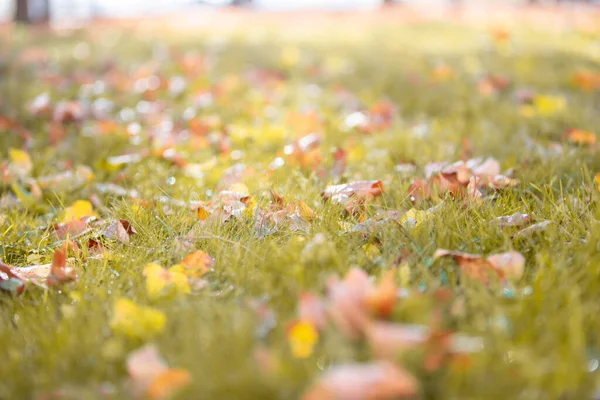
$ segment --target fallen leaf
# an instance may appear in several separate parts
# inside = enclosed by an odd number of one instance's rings
[[[385,359],[394,360],[402,351],[413,348],[417,345],[421,345],[426,342],[430,332],[426,326],[416,325],[404,325],[388,322],[382,322],[376,321],[371,323],[366,331],[365,335],[372,351],[375,357]]]
[[[11,171],[21,178],[29,175],[33,167],[33,164],[29,155],[29,154],[24,151],[10,147],[9,152],[9,158],[11,163],[10,167]]]
[[[513,252],[501,253],[493,255],[487,257],[442,249],[437,249],[432,258],[434,260],[445,257],[452,257],[458,264],[464,276],[477,280],[485,284],[489,283],[492,276],[494,276],[499,279],[507,279],[516,280],[522,277],[524,270],[525,259],[519,252]]]
[[[565,136],[569,142],[579,145],[584,145],[591,146],[597,144],[597,138],[595,133],[588,131],[577,129],[571,129],[567,131]]]
[[[312,354],[314,347],[320,337],[317,329],[310,321],[304,320],[298,320],[300,321],[295,321],[287,328],[287,339],[293,356],[297,358],[307,358]]]
[[[86,217],[91,217],[95,216],[92,204],[86,200],[77,200],[69,207],[65,209],[63,218],[63,222],[66,223]]]
[[[185,256],[179,263],[173,266],[170,270],[183,272],[187,276],[191,278],[198,278],[211,271],[215,260],[203,251],[199,250]]]
[[[103,233],[104,237],[111,240],[115,240],[123,244],[129,244],[129,235],[127,230],[119,219],[110,223]]]
[[[398,288],[394,280],[394,270],[389,270],[381,277],[377,286],[370,288],[364,297],[364,303],[366,307],[371,313],[380,318],[388,318],[392,312],[397,300],[397,292]]]
[[[127,358],[127,369],[136,397],[156,400],[168,398],[176,392],[189,384],[191,378],[188,371],[181,369],[169,368],[167,364],[160,355],[155,345],[149,344],[129,354]]]
[[[364,307],[364,298],[368,294],[372,287],[372,283],[365,271],[358,268],[352,268],[348,272],[343,280],[335,278],[328,282],[328,296],[329,302],[327,311],[332,320],[339,330],[351,338],[356,339],[361,336],[368,323],[368,316]]]
[[[493,223],[500,227],[515,227],[522,226],[528,224],[531,220],[530,214],[518,213],[518,212],[508,216],[501,216],[494,219]]]
[[[326,371],[308,390],[302,397],[302,400],[375,400],[392,399],[416,396],[418,389],[418,382],[410,373],[390,362],[384,361],[378,361],[367,364],[348,364],[335,366]]]
[[[549,220],[545,220],[547,221],[542,221],[526,228],[521,230],[515,234],[514,238],[525,238],[530,237],[536,234],[544,232],[549,226],[553,224],[553,221]]]
[[[73,281],[77,279],[77,275],[76,272],[72,266],[68,266],[66,260],[66,249],[61,249],[54,252],[53,259],[50,268],[49,274],[47,278],[47,282],[48,286],[56,286],[60,284]]]
[[[383,191],[383,183],[379,180],[373,180],[369,181],[360,181],[344,184],[328,186],[321,196],[326,200],[330,199],[334,203],[341,203],[353,196],[370,199],[381,195]]]
[[[21,278],[7,265],[1,262],[0,263],[0,289],[14,293],[18,295],[21,294],[24,289],[24,284]]]
[[[111,328],[115,333],[129,337],[133,339],[147,340],[155,336],[163,331],[166,324],[166,316],[158,310],[148,307],[138,306],[132,300],[125,298],[120,298],[114,303],[113,314],[110,324]]]
[[[180,293],[188,293],[191,291],[187,276],[183,273],[176,270],[173,271],[167,270],[160,265],[151,263],[144,268],[143,273],[146,279],[146,290],[149,297],[151,300],[168,297]]]

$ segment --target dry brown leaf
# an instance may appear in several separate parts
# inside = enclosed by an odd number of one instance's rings
[[[509,279],[513,280],[520,279],[523,274],[525,261],[524,257],[518,252],[509,252],[492,255],[487,257],[442,249],[437,249],[433,256],[434,260],[445,257],[451,257],[458,263],[463,275],[472,279],[477,280],[485,284],[489,283],[492,277],[499,279]]]
[[[371,313],[380,318],[386,318],[390,316],[396,303],[397,297],[397,290],[398,288],[394,280],[394,271],[390,270],[383,275],[376,287],[371,287],[365,296],[364,301],[365,306]]]
[[[364,307],[364,298],[372,287],[372,283],[365,271],[357,268],[351,268],[343,280],[336,278],[328,282],[328,295],[329,301],[328,312],[332,320],[341,331],[351,338],[356,339],[361,336],[368,323],[368,316]]]
[[[367,364],[350,364],[335,366],[324,373],[308,390],[302,397],[302,400],[373,400],[394,399],[415,396],[418,390],[417,380],[405,370],[390,362],[384,361],[378,361]]]
[[[522,226],[528,224],[531,220],[530,214],[518,213],[518,212],[508,216],[504,216],[498,217],[493,220],[493,223],[500,227],[515,227]]]
[[[330,199],[334,203],[341,203],[352,196],[355,196],[363,198],[373,198],[383,194],[383,183],[379,180],[371,180],[369,181],[358,181],[346,184],[328,186],[321,196],[326,200]]]
[[[149,344],[131,353],[127,359],[127,369],[136,397],[156,400],[169,398],[175,392],[188,384],[191,379],[189,374],[186,370],[180,369],[169,368],[165,361],[161,357],[155,345]]]

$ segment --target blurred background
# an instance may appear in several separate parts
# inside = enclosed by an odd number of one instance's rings
[[[57,24],[68,21],[77,21],[82,22],[96,19],[133,18],[149,16],[161,16],[165,14],[186,12],[210,13],[225,7],[239,7],[249,10],[266,11],[329,10],[333,11],[368,10],[393,5],[420,6],[424,7],[446,5],[450,6],[461,5],[468,6],[489,5],[550,5],[558,3],[565,5],[576,5],[577,3],[600,4],[600,0],[0,0],[0,22],[8,22],[15,20],[32,23],[50,21]]]

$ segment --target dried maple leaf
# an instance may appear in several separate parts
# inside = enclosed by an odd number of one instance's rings
[[[191,379],[188,371],[181,369],[169,368],[167,364],[160,355],[155,345],[149,344],[136,350],[128,355],[127,362],[127,369],[136,397],[155,400],[170,398],[177,391],[188,385]]]
[[[416,396],[418,389],[417,380],[409,373],[391,362],[383,361],[379,361],[367,364],[347,364],[332,367],[315,382],[302,397],[302,400],[375,400],[392,399]]]
[[[465,276],[483,283],[487,284],[493,276],[499,279],[520,279],[524,271],[525,259],[519,252],[513,252],[501,253],[487,257],[442,249],[437,249],[433,256],[434,260],[445,257],[451,257],[458,263],[461,270]]]

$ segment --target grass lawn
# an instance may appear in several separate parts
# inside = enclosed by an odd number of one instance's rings
[[[392,29],[386,25],[368,31],[332,30],[290,37],[265,30],[226,35],[133,35],[115,28],[60,34],[34,34],[18,30],[0,38],[0,369],[2,399],[119,399],[123,398],[234,399],[359,399],[392,398],[453,399],[591,399],[600,381],[600,175],[597,135],[600,124],[600,33],[575,29],[559,32],[487,29],[432,22]]]

